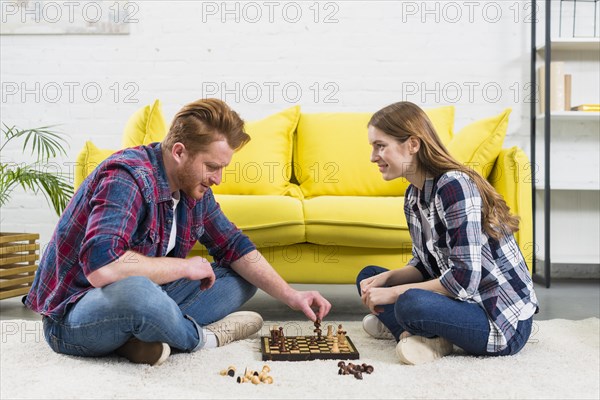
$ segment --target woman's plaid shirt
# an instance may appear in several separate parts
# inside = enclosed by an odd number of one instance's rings
[[[476,185],[466,174],[456,171],[451,171],[434,178],[426,179],[422,191],[411,184],[405,193],[405,213],[413,245],[412,250],[413,257],[408,264],[419,269],[426,280],[439,278],[442,285],[459,300],[476,303],[484,309],[488,317],[490,328],[487,350],[492,353],[504,349],[515,333],[518,322],[529,318],[538,311],[538,303],[527,266],[513,235],[506,235],[499,240],[489,237],[482,228],[482,200]]]

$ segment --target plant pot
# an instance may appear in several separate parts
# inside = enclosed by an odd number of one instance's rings
[[[39,258],[39,234],[21,233],[4,233],[0,232],[0,300],[3,299],[27,294],[34,279],[34,276],[38,266],[37,262]]]

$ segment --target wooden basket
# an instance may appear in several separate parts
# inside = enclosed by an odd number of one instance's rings
[[[0,233],[0,299],[2,299],[27,294],[34,279],[34,276],[38,266],[36,263],[39,257],[39,245],[37,241],[39,238],[39,234],[20,233]]]

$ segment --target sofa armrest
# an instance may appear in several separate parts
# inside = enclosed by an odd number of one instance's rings
[[[510,209],[511,213],[520,217],[519,231],[515,233],[515,238],[522,252],[529,269],[531,272],[534,251],[533,234],[531,166],[528,157],[521,148],[515,146],[507,149],[502,149],[487,180],[492,184],[492,185],[503,197]]]

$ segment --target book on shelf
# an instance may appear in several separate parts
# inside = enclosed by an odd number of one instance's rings
[[[564,74],[564,62],[551,62],[550,67],[550,85],[551,89],[550,100],[550,111],[562,111],[569,110],[568,105],[570,108],[571,94],[571,75]],[[539,96],[539,102],[540,106],[539,113],[541,114],[545,113],[545,94],[546,90],[545,85],[545,66],[543,65],[538,68]]]
[[[565,74],[564,77],[564,85],[565,103],[564,110],[567,111],[571,110],[571,103],[572,81],[572,75],[570,74]]]
[[[571,107],[570,111],[577,111],[596,112],[600,112],[600,104],[583,104],[577,106]]]

